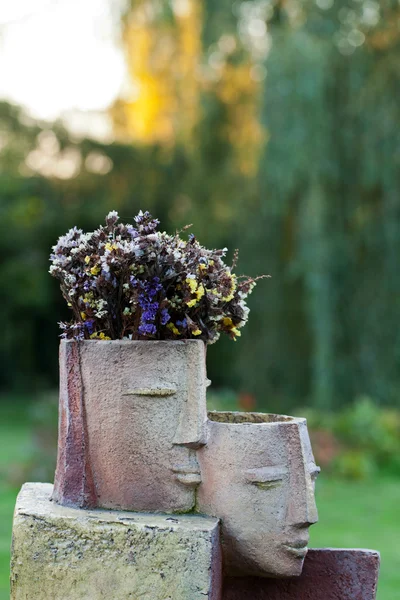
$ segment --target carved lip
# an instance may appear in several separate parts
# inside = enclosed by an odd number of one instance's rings
[[[306,556],[308,549],[307,545],[309,541],[300,540],[298,541],[291,542],[287,544],[284,544],[284,548],[291,554],[295,557],[298,558],[302,559]]]
[[[181,483],[188,486],[198,486],[201,482],[201,475],[199,467],[197,467],[191,464],[185,465],[176,465],[171,469],[175,475],[176,479]]]

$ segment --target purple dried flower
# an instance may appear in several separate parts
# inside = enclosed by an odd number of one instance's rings
[[[161,325],[166,325],[166,324],[170,319],[171,318],[166,308],[163,308],[161,311]]]
[[[68,337],[68,331],[69,325],[63,322],[58,322],[58,324],[60,328],[63,332],[64,333],[60,334],[60,338],[65,339]]]
[[[152,233],[156,230],[159,223],[159,219],[153,219],[151,215],[148,211],[143,212],[140,210],[138,214],[134,219],[138,227],[138,232],[142,235],[148,235]]]
[[[95,329],[95,323],[94,319],[89,319],[84,322],[84,326],[85,326],[89,334],[89,335],[93,333]]]
[[[155,335],[156,333],[156,327],[154,324],[150,323],[142,323],[141,325],[140,323],[138,330],[141,335]]]
[[[140,304],[143,309],[142,317],[141,318],[143,322],[150,322],[155,320],[159,306],[157,302],[151,303],[147,301],[145,303],[141,304]]]
[[[78,322],[79,323],[74,323],[69,326],[70,330],[74,333],[72,337],[76,340],[81,340],[85,339],[84,332],[85,327],[84,323]]]
[[[111,227],[115,226],[119,218],[117,211],[110,211],[106,217],[105,221],[106,221],[107,226]]]
[[[135,238],[139,236],[139,234],[138,230],[131,225],[127,225],[126,228],[127,231],[129,235],[133,238]]]

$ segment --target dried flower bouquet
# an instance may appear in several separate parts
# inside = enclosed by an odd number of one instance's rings
[[[201,339],[208,343],[216,342],[222,332],[236,340],[248,318],[249,309],[245,300],[254,287],[258,278],[239,277],[232,272],[237,260],[236,252],[232,266],[227,266],[223,260],[227,250],[209,250],[200,245],[192,233],[185,242],[178,233],[171,235],[157,230],[159,221],[141,210],[134,220],[136,225],[120,223],[117,212],[113,211],[106,216],[106,225],[88,234],[74,227],[64,236],[60,237],[51,254],[50,273],[60,280],[62,293],[74,313],[71,323],[60,323],[63,338],[88,339]]]

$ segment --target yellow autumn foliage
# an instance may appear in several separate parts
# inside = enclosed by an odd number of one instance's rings
[[[160,143],[168,147],[179,141],[190,147],[196,147],[194,131],[202,116],[201,107],[202,94],[211,93],[225,106],[226,117],[220,133],[233,148],[239,170],[245,175],[252,176],[256,169],[264,136],[259,116],[260,83],[252,77],[253,63],[251,59],[235,62],[224,59],[218,67],[206,66],[205,62],[207,53],[202,41],[202,30],[204,17],[202,3],[197,0],[178,0],[172,3],[172,17],[166,18],[161,9],[162,3],[141,0],[128,10],[122,24],[122,36],[130,84],[128,92],[115,103],[110,111],[117,137],[122,141],[148,144]]]

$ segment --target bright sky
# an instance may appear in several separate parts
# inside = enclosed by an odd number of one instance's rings
[[[114,18],[109,5],[118,6],[116,0],[42,0],[0,0],[0,97],[25,106],[35,118],[51,120],[71,111],[103,111],[114,100],[123,85],[125,70],[123,55],[115,40]],[[88,118],[100,136],[102,127],[108,127],[99,118],[98,123]],[[85,128],[83,115],[76,117],[77,128]]]

